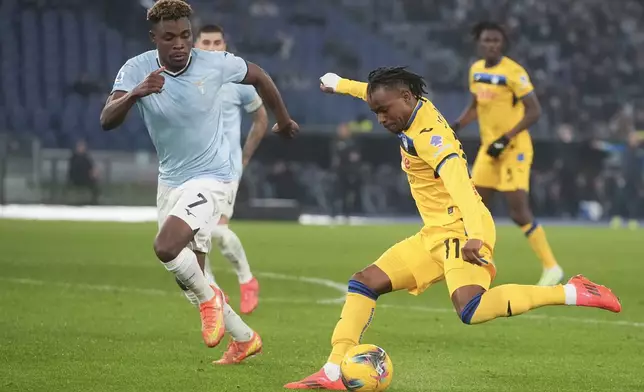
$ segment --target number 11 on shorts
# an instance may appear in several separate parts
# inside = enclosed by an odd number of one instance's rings
[[[454,251],[453,250],[454,256],[454,258],[459,259],[460,257],[460,251],[461,247],[460,245],[460,241],[457,237],[453,239],[446,239],[444,242],[446,250],[446,254],[445,258],[449,260],[450,256],[451,247],[450,243],[453,243]]]

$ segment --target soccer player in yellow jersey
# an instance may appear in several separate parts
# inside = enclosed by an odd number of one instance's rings
[[[373,264],[354,274],[348,284],[348,292],[341,316],[332,335],[332,352],[323,368],[305,379],[285,385],[287,389],[312,389],[345,390],[339,367],[345,353],[360,342],[361,337],[373,318],[378,296],[394,291],[406,290],[417,296],[431,285],[445,279],[455,311],[465,324],[479,324],[496,318],[517,315],[545,305],[565,305],[588,306],[619,312],[622,307],[617,297],[606,287],[598,285],[579,275],[571,279],[568,284],[545,287],[508,284],[489,289],[496,272],[492,257],[496,238],[494,221],[475,189],[469,177],[465,155],[455,134],[433,104],[423,96],[425,83],[421,77],[400,67],[376,69],[369,74],[368,84],[340,78],[334,74],[326,74],[321,79],[323,90],[358,97],[366,101],[383,126],[399,138],[401,149],[401,168],[407,173],[410,190],[425,225],[418,233],[392,246]]]
[[[481,145],[472,170],[474,184],[486,205],[490,206],[494,195],[497,191],[504,194],[508,204],[510,217],[522,230],[543,266],[543,273],[537,285],[554,285],[560,283],[564,276],[562,268],[558,265],[546,237],[544,230],[535,220],[529,204],[530,170],[533,158],[533,147],[528,128],[540,118],[541,108],[528,74],[518,63],[503,55],[503,49],[507,42],[506,34],[500,25],[488,22],[483,22],[476,25],[472,32],[483,58],[474,63],[470,68],[469,81],[471,101],[462,114],[451,126],[456,131],[479,118]]]

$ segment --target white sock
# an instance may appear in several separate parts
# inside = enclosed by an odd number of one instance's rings
[[[230,334],[235,341],[241,342],[245,342],[250,341],[252,337],[254,332],[228,304],[224,304],[224,319],[226,332]]]
[[[213,290],[209,285],[198,263],[195,253],[187,248],[184,248],[174,260],[164,264],[165,268],[174,274],[177,280],[179,281],[194,294],[200,303],[205,302],[213,298],[214,294]]]
[[[185,291],[186,290],[183,291],[184,295],[192,305],[197,306],[199,305],[199,301],[197,297],[192,291],[189,290]]]
[[[214,285],[215,287],[220,288],[216,282],[211,268],[210,261],[207,255],[206,255],[205,259],[204,274],[207,280],[210,285]]]
[[[228,225],[217,225],[212,232],[213,237],[216,241],[220,249],[222,254],[233,266],[238,277],[238,280],[240,284],[248,283],[253,277],[244,249],[239,238],[233,231],[229,229]]]
[[[571,284],[565,284],[563,286],[565,294],[565,304],[567,305],[571,305],[575,306],[577,303],[577,294],[575,286]]]
[[[341,375],[340,365],[335,364],[330,362],[327,362],[323,367],[323,369],[328,379],[332,381],[335,381],[339,379]]]
[[[215,280],[214,275],[211,270],[208,258],[206,255],[205,263],[204,274],[209,285],[214,286],[221,289],[218,285]],[[183,292],[185,296],[192,305],[197,306],[199,305],[199,300],[193,292],[189,290],[184,290]]]

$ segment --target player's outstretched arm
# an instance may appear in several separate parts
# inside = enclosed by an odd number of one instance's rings
[[[243,166],[246,167],[252,156],[258,147],[266,133],[268,125],[268,115],[264,106],[262,104],[253,114],[253,122],[243,148],[242,157]]]
[[[254,63],[248,62],[248,68],[246,76],[241,82],[243,84],[249,84],[254,86],[262,99],[276,117],[277,124],[273,127],[273,131],[283,136],[291,138],[295,136],[299,130],[299,126],[291,118],[279,92],[279,91],[270,77],[266,72]]]
[[[108,131],[120,126],[124,122],[127,115],[130,110],[139,99],[154,93],[160,93],[163,89],[165,79],[162,74],[166,67],[162,67],[150,73],[141,83],[132,88],[128,93],[124,90],[116,90],[109,96],[103,109],[100,115],[100,122],[103,130]]]
[[[367,97],[367,83],[343,78],[333,73],[327,73],[320,78],[320,87],[323,92],[349,95],[366,101]]]
[[[470,101],[468,105],[464,110],[457,120],[449,125],[456,133],[460,129],[465,127],[477,119],[477,110],[476,112],[477,102],[475,94],[470,94]]]

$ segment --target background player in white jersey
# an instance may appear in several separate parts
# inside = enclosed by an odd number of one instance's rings
[[[236,179],[230,157],[230,148],[223,131],[223,121],[220,105],[214,105],[223,84],[232,82],[255,85],[278,120],[273,131],[291,138],[298,132],[298,126],[291,118],[272,80],[260,67],[226,52],[208,52],[192,48],[193,40],[189,17],[193,11],[183,0],[159,0],[148,11],[147,17],[151,25],[150,37],[158,49],[149,51],[128,60],[118,73],[111,93],[101,114],[100,120],[103,130],[111,130],[122,124],[131,108],[137,106],[156,149],[159,160],[159,182],[157,200],[159,231],[154,242],[154,253],[186,290],[193,292],[198,299],[202,325],[202,336],[207,346],[214,347],[220,342],[229,326],[224,324],[224,313],[233,312],[224,302],[222,291],[208,282],[203,272],[205,257],[210,248],[212,223],[220,218],[222,204],[227,196],[228,183]],[[223,363],[232,363],[261,350],[261,340],[253,331],[248,341],[233,340],[222,359]],[[236,332],[231,331],[232,338],[237,340]]]
[[[253,86],[231,83],[223,85],[219,96],[224,124],[224,130],[231,148],[231,157],[234,169],[236,180],[230,183],[230,197],[222,208],[222,215],[218,223],[213,229],[213,238],[224,256],[233,266],[236,272],[240,286],[240,312],[246,314],[251,313],[258,305],[259,284],[256,278],[252,275],[247,257],[241,242],[237,235],[229,228],[228,224],[233,214],[237,191],[243,171],[267,131],[268,117],[261,98]],[[204,25],[196,35],[195,48],[211,51],[228,51],[223,28],[216,25]],[[241,132],[242,110],[252,114],[253,121],[242,152],[241,143]],[[205,268],[209,272],[210,264],[207,258]]]

